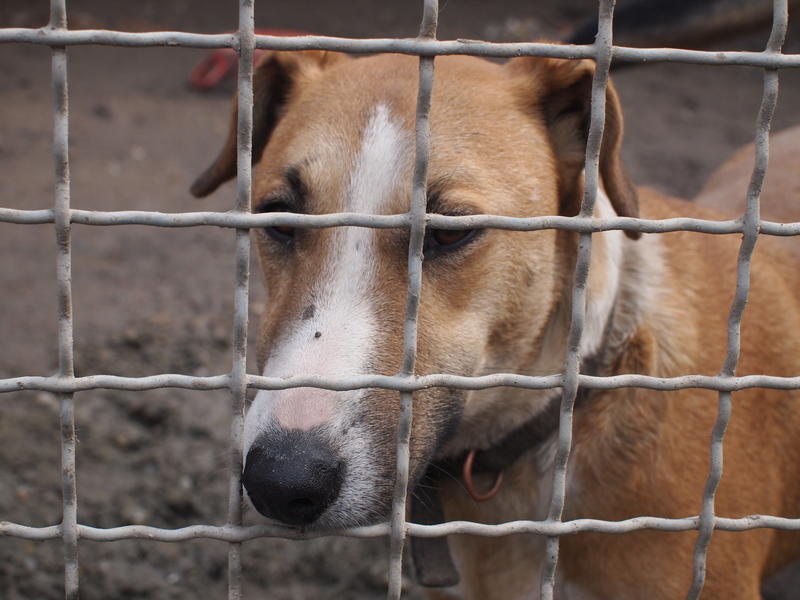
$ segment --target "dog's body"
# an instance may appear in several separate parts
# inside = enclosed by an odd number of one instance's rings
[[[665,393],[632,389],[594,394],[590,405],[576,411],[565,519],[594,518],[616,521],[642,515],[680,517],[697,514],[708,469],[710,434],[716,416],[717,393],[693,390]],[[634,372],[667,377],[690,373],[717,374],[725,357],[727,317],[735,285],[738,238],[680,232],[661,236],[646,252],[660,260],[649,267],[660,269],[660,288],[652,289],[643,325],[631,340],[614,373]],[[715,504],[718,516],[736,517],[759,513],[798,517],[800,487],[793,473],[800,455],[792,434],[800,424],[796,395],[778,391],[750,390],[735,393],[733,415],[725,439],[725,471]],[[565,598],[682,598],[689,586],[694,533],[640,532],[621,536],[589,533],[562,537],[559,564]],[[797,311],[798,269],[780,274],[769,267],[785,261],[763,237],[753,259],[751,295],[744,322],[739,374],[796,375],[798,311]],[[712,542],[704,598],[760,598],[759,581],[798,554],[797,534],[767,530],[742,533],[715,532]],[[541,556],[543,540],[523,535],[512,538],[462,538],[452,546],[473,598],[530,598],[536,571],[530,557]],[[494,522],[544,518],[549,500],[553,439],[505,474],[514,483],[491,500],[478,504],[460,490],[459,482],[446,482],[444,495],[447,520]],[[718,217],[687,203],[642,194],[641,217],[658,219],[679,216]]]
[[[800,142],[800,124],[772,135],[769,146],[769,167],[764,181],[760,199],[761,213],[763,219],[781,222],[800,222],[800,177],[798,173],[797,149]],[[725,214],[738,217],[744,213],[746,197],[744,192],[747,188],[754,161],[754,145],[750,144],[738,150],[728,161],[712,173],[704,187],[694,201]],[[793,252],[800,261],[800,237],[795,236],[781,239],[779,251]],[[771,243],[775,245],[774,238]]]
[[[270,55],[260,63],[256,77],[254,155],[262,159],[254,175],[253,204],[255,211],[403,213],[409,209],[417,62],[411,57],[381,56],[355,60],[314,52]],[[518,58],[505,67],[472,58],[438,57],[431,118],[432,140],[428,212],[522,216],[575,213],[582,193],[582,168],[592,63]],[[468,232],[433,231],[427,233],[420,314],[418,374],[444,372],[468,375],[505,372],[545,375],[562,371],[577,235],[553,230],[526,233],[492,230]],[[279,226],[256,234],[270,301],[261,331],[259,365],[266,375],[396,373],[401,362],[408,231],[371,229],[299,230]],[[738,237],[681,232],[635,237],[617,231],[595,234],[581,353],[602,375],[637,373],[658,376],[719,373],[725,357],[728,313],[735,285]],[[386,517],[394,479],[398,393],[382,390],[343,392],[305,389],[260,392],[246,415],[244,485],[254,506],[265,515],[296,525],[324,529],[368,523]],[[709,441],[717,409],[717,393],[701,389],[662,393],[628,388],[591,394],[576,409],[564,518],[625,519],[636,516],[686,517],[698,514],[709,465]],[[800,457],[798,392],[746,389],[733,395],[733,414],[725,440],[725,473],[716,498],[717,515],[733,517],[757,513],[800,517],[800,481],[794,474]],[[623,535],[584,533],[561,538],[557,591],[559,598],[666,599],[681,597],[689,587],[695,532],[642,531]],[[411,481],[419,481],[431,461],[458,458],[473,449],[491,448],[556,401],[561,392],[502,389],[469,392],[432,389],[415,394],[411,447]],[[750,301],[744,318],[738,374],[797,375],[800,370],[800,270],[777,254],[773,240],[761,239],[753,259]],[[545,541],[531,534],[496,538],[455,536],[448,540],[460,574],[462,598],[535,598]],[[545,518],[550,500],[555,437],[552,432],[505,469],[505,481],[496,497],[478,504],[457,480],[442,479],[438,489],[447,519],[492,523]],[[800,554],[797,535],[762,529],[743,533],[715,532],[710,550],[705,598],[756,599],[762,578]],[[707,209],[642,190],[637,197],[618,161],[623,124],[614,89],[609,90],[597,214],[665,218],[677,216],[717,217]],[[203,196],[235,173],[233,137],[215,164],[199,179],[192,191]],[[477,476],[477,487],[489,488],[495,475]]]

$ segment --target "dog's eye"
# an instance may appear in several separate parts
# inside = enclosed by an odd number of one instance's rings
[[[265,228],[266,233],[271,237],[277,241],[288,243],[294,238],[295,232],[295,228],[288,226],[275,226]]]
[[[475,238],[479,230],[456,230],[434,229],[428,229],[426,233],[424,247],[425,258],[430,259],[447,252],[455,250],[465,245]]]
[[[474,231],[468,230],[445,230],[435,229],[431,231],[431,236],[434,242],[440,246],[450,246],[463,240]]]
[[[275,240],[285,244],[291,243],[295,236],[296,228],[284,225],[280,225],[264,228],[265,233]],[[295,212],[285,202],[277,201],[265,202],[256,207],[255,212],[260,213]]]

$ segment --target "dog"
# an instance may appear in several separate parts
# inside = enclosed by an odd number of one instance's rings
[[[761,218],[779,222],[800,221],[800,179],[797,175],[795,152],[800,142],[800,125],[796,125],[771,136],[769,151],[769,165],[760,198]],[[750,144],[740,149],[727,161],[712,173],[708,180],[694,201],[699,204],[713,208],[721,213],[736,217],[744,215],[746,195],[744,192],[747,188],[753,165],[755,153],[754,145]],[[800,262],[800,237],[795,236],[779,240],[781,251],[793,254]]]
[[[253,212],[406,214],[411,195],[418,60],[411,56],[383,55],[354,59],[332,52],[268,53],[254,69]],[[448,215],[497,214],[518,217],[578,214],[581,196],[594,62],[520,56],[502,65],[473,57],[439,57],[433,89],[427,212]],[[429,230],[425,234],[416,373],[549,375],[563,370],[578,235],[569,231]],[[277,225],[253,232],[268,298],[258,338],[258,368],[266,376],[394,374],[401,370],[409,230],[348,227],[310,230]],[[586,323],[580,347],[582,372],[599,375],[637,373],[660,377],[719,373],[726,354],[727,318],[735,287],[739,236],[691,233],[639,234],[617,230],[594,234],[587,290]],[[381,388],[340,392],[305,388],[258,392],[245,417],[243,485],[250,503],[265,517],[307,530],[328,530],[372,524],[387,519],[395,478],[399,393]],[[433,388],[415,392],[410,448],[410,488],[429,495],[445,519],[488,523],[545,519],[550,504],[560,390],[493,389],[474,391]],[[709,444],[719,396],[712,390],[690,389],[668,392],[625,388],[612,390],[580,390],[576,404],[564,519],[592,518],[616,521],[643,515],[674,518],[698,515],[709,466]],[[800,392],[749,388],[733,394],[733,413],[725,439],[725,471],[716,498],[716,514],[729,518],[759,513],[799,518]],[[587,532],[561,537],[555,597],[571,599],[672,599],[685,596],[692,578],[692,551],[698,533],[646,530],[620,535]],[[743,322],[738,373],[796,376],[800,370],[800,269],[763,235],[753,256],[750,298]],[[464,599],[536,598],[545,542],[541,536],[522,534],[504,537],[450,536],[447,544],[460,580],[457,591]],[[755,600],[762,579],[800,555],[799,534],[769,528],[740,532],[715,531],[709,551],[704,598]],[[714,210],[632,186],[620,159],[623,119],[617,93],[608,86],[596,216],[721,218]],[[236,174],[236,109],[232,127],[221,154],[192,186],[193,195],[205,196]],[[520,437],[525,442],[493,465],[473,466]],[[458,467],[470,456],[468,490]],[[500,483],[493,497],[478,502],[484,491]]]

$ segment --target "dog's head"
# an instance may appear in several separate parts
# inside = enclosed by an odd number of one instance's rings
[[[270,53],[259,62],[254,77],[253,179],[252,210],[259,213],[286,211],[307,214],[354,212],[384,215],[408,212],[411,194],[418,60],[409,56],[385,55],[353,60],[334,53],[314,52]],[[431,139],[427,211],[446,215],[497,214],[519,217],[576,214],[580,203],[593,62],[535,58],[516,59],[503,66],[475,58],[437,57],[430,123]],[[406,229],[272,227],[254,232],[268,297],[259,339],[259,366],[265,376],[315,375],[338,377],[367,373],[396,374],[401,367],[409,233]],[[420,303],[417,372],[473,375],[496,371],[560,370],[564,343],[552,341],[564,333],[563,302],[574,259],[574,235],[550,230],[523,233],[498,230],[427,230],[424,245],[423,285]],[[370,523],[386,516],[395,478],[395,436],[399,411],[399,393],[377,389],[340,392],[306,388],[259,392],[246,416],[244,488],[257,511],[290,524],[328,529]],[[411,441],[412,483],[465,418],[476,419],[488,395],[440,388],[415,392]],[[604,188],[617,215],[636,216],[636,196],[618,161],[622,127],[617,94],[609,87],[601,169]],[[192,193],[202,197],[235,175],[235,111],[233,128],[218,160],[193,184]],[[540,409],[543,401],[527,394],[529,413]]]

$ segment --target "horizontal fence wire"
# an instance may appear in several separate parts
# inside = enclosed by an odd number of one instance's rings
[[[510,58],[518,56],[540,56],[571,59],[596,58],[598,52],[594,46],[560,45],[549,43],[500,43],[466,39],[444,41],[412,39],[359,39],[324,36],[280,36],[256,35],[256,48],[276,50],[325,50],[352,53],[395,53],[422,56],[465,55],[500,58]],[[147,32],[131,32],[104,30],[57,30],[45,28],[14,28],[0,29],[0,43],[23,43],[54,46],[89,45],[103,45],[129,47],[189,47],[205,49],[238,48],[238,40],[235,34],[203,34],[169,31]],[[775,68],[800,67],[800,54],[777,54],[770,52],[722,51],[704,51],[669,48],[638,48],[615,46],[612,50],[612,60],[616,62],[648,63],[659,62]]]
[[[65,550],[65,597],[78,598],[77,540],[106,541],[137,539],[176,542],[202,538],[229,542],[229,599],[242,598],[240,543],[263,537],[303,539],[334,535],[361,538],[390,537],[389,598],[400,598],[403,544],[406,536],[431,537],[466,534],[495,537],[527,532],[549,538],[540,585],[542,598],[553,598],[560,537],[585,531],[618,534],[644,530],[699,531],[694,556],[694,577],[688,598],[699,598],[704,583],[706,555],[713,530],[742,531],[766,528],[800,532],[800,520],[761,514],[727,519],[714,514],[714,495],[722,473],[723,435],[730,415],[730,393],[753,388],[800,390],[800,377],[753,375],[736,376],[739,331],[749,285],[750,258],[758,235],[800,236],[800,223],[779,223],[759,219],[758,200],[767,163],[769,125],[777,97],[778,69],[800,67],[800,55],[781,52],[787,24],[787,0],[774,0],[773,31],[766,49],[759,52],[614,47],[610,36],[614,0],[600,0],[599,36],[594,45],[578,46],[543,43],[497,43],[463,39],[444,41],[435,39],[438,1],[425,0],[420,35],[414,39],[354,39],[323,36],[271,36],[254,34],[253,0],[240,0],[239,30],[235,33],[207,34],[167,31],[136,33],[119,31],[67,29],[65,0],[51,0],[51,20],[44,28],[0,28],[0,43],[39,44],[53,49],[55,208],[29,211],[0,207],[0,222],[16,224],[54,224],[58,240],[59,368],[57,376],[24,376],[0,379],[0,393],[35,390],[59,393],[62,403],[63,521],[58,525],[35,527],[0,520],[0,535],[40,541],[61,538]],[[66,47],[76,45],[151,47],[234,48],[239,54],[238,100],[239,104],[237,194],[232,212],[89,211],[70,208],[69,185]],[[250,213],[253,50],[328,50],[352,53],[399,53],[420,56],[420,81],[416,122],[417,140],[412,205],[409,213],[397,215]],[[449,216],[425,213],[425,184],[428,159],[427,115],[430,107],[434,57],[446,55],[497,57],[536,56],[597,60],[598,68],[593,87],[591,124],[586,161],[586,193],[580,215],[519,218],[496,215]],[[175,374],[129,377],[102,375],[73,376],[70,270],[70,232],[72,224],[97,226],[138,225],[160,227],[223,227],[236,229],[236,282],[234,302],[233,365],[230,373],[204,377]],[[764,94],[756,131],[756,158],[745,214],[737,220],[598,218],[592,216],[597,186],[597,164],[603,128],[603,107],[609,66],[614,62],[663,62],[764,68]],[[365,375],[337,378],[302,376],[280,378],[251,375],[246,373],[250,242],[248,229],[268,226],[402,228],[411,230],[403,370],[395,376]],[[581,233],[573,294],[573,312],[563,372],[539,377],[500,372],[478,376],[414,375],[418,303],[421,281],[421,246],[425,227],[453,230],[487,228],[521,231],[560,229]],[[401,393],[401,416],[397,439],[397,475],[391,522],[332,532],[303,532],[274,525],[243,526],[241,518],[242,423],[246,390],[277,390],[305,387],[342,391],[377,387]],[[718,235],[743,234],[736,291],[728,323],[728,355],[719,376],[694,374],[665,378],[634,374],[599,377],[580,374],[579,351],[583,317],[583,298],[591,253],[591,233],[615,230],[651,233],[687,231]],[[138,391],[162,388],[201,390],[229,389],[232,395],[230,491],[227,524],[165,529],[140,524],[100,529],[78,524],[75,485],[73,393],[98,389]],[[553,491],[548,518],[542,521],[517,521],[493,525],[457,521],[424,526],[404,521],[408,479],[408,449],[414,392],[434,387],[475,390],[504,386],[531,389],[562,389],[562,403]],[[683,518],[637,517],[622,521],[589,519],[561,520],[565,498],[566,469],[571,446],[571,417],[577,387],[600,390],[635,387],[656,390],[708,389],[720,393],[719,413],[712,436],[711,465],[700,514]]]
[[[620,521],[611,521],[586,518],[560,522],[522,520],[497,524],[486,524],[464,521],[451,521],[437,525],[406,524],[406,535],[429,538],[460,534],[500,537],[522,533],[528,533],[546,536],[561,536],[587,532],[621,534],[644,530],[675,532],[698,530],[700,516],[670,518],[643,516]],[[209,539],[227,542],[243,542],[265,537],[274,537],[300,540],[334,536],[339,537],[369,538],[382,537],[390,535],[390,523],[327,532],[317,531],[305,532],[276,525],[226,526],[195,525],[174,529],[169,529],[143,525],[134,525],[106,528],[77,525],[79,539],[101,542],[140,539],[167,542],[177,542],[195,539]],[[787,531],[800,531],[800,519],[755,514],[736,518],[714,516],[713,529],[721,531],[738,532],[762,529],[773,529]],[[12,536],[35,541],[42,541],[61,538],[61,525],[38,527],[0,521],[0,535]]]
[[[468,390],[480,390],[498,387],[511,387],[538,390],[563,387],[563,375],[528,376],[511,373],[498,373],[480,376],[467,376],[443,374],[419,375],[410,376],[364,375],[336,378],[313,376],[269,377],[248,374],[245,379],[249,389],[280,390],[303,387],[342,391],[372,388],[409,392],[438,387]],[[94,375],[79,377],[61,377],[27,376],[0,380],[0,393],[30,390],[63,393],[101,389],[127,391],[140,391],[164,388],[173,388],[206,391],[231,388],[230,375],[194,376],[178,374],[162,374],[140,377],[129,377],[110,375]],[[729,392],[757,388],[784,390],[800,390],[800,376],[788,377],[757,375],[730,377],[699,375],[687,375],[672,377],[657,377],[635,374],[627,374],[601,377],[581,374],[577,377],[579,385],[588,389],[607,390],[633,387],[663,391],[673,391],[687,389],[703,389]]]
[[[360,213],[336,213],[313,215],[290,213],[272,213],[260,214],[206,211],[202,212],[166,213],[154,211],[95,211],[71,209],[68,214],[71,223],[98,226],[140,225],[162,227],[187,227],[210,226],[236,228],[255,228],[281,226],[304,228],[322,228],[348,226],[385,229],[396,228],[411,228],[411,218],[408,213],[391,215],[372,215]],[[662,233],[685,231],[713,234],[733,234],[745,232],[742,219],[719,221],[684,217],[655,220],[626,217],[570,217],[553,215],[533,217],[513,217],[486,214],[462,216],[452,216],[428,213],[425,218],[427,227],[450,230],[484,228],[518,231],[537,231],[547,229],[567,230],[582,233],[593,233],[614,230],[633,231],[643,233]],[[0,222],[31,225],[53,223],[56,215],[52,209],[30,210],[0,208]],[[759,227],[760,234],[779,236],[800,236],[800,222],[784,223],[760,220]]]

